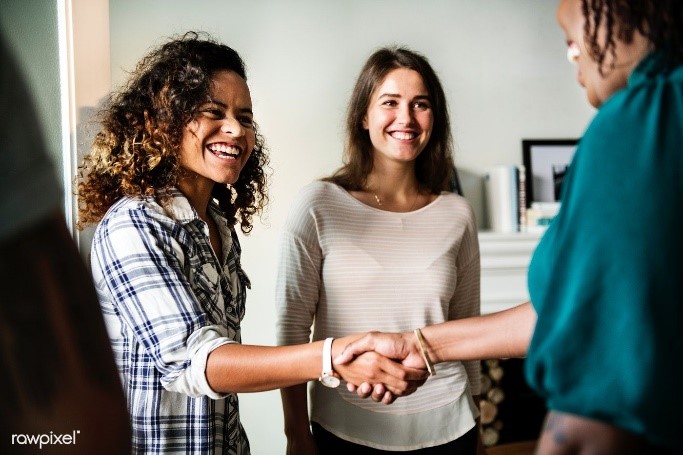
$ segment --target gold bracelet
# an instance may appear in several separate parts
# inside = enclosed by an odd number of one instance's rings
[[[414,332],[419,344],[421,354],[426,365],[428,371],[431,376],[436,375],[436,371],[432,362],[429,357],[427,353],[426,344],[422,334],[418,327]]]

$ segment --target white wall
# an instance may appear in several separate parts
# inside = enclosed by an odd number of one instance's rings
[[[277,236],[293,196],[305,183],[332,172],[341,163],[343,115],[353,82],[367,56],[380,45],[404,44],[426,55],[442,79],[449,101],[456,147],[456,162],[465,176],[480,176],[488,166],[503,163],[521,163],[521,139],[526,138],[564,138],[580,136],[592,113],[575,81],[574,70],[565,58],[564,38],[554,18],[556,2],[543,0],[432,0],[423,2],[368,0],[323,1],[317,0],[253,0],[249,1],[203,0],[188,2],[161,0],[110,0],[111,66],[114,86],[124,81],[127,72],[152,44],[158,44],[168,35],[192,29],[207,31],[239,51],[246,61],[256,117],[272,151],[271,207],[264,224],[257,223],[252,234],[243,240],[243,264],[252,281],[243,333],[246,344],[275,344],[273,295]],[[241,395],[243,422],[252,440],[253,454],[285,453],[279,392]],[[480,180],[467,178],[466,193],[482,219]]]

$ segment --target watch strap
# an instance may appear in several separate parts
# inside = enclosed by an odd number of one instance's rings
[[[334,339],[333,337],[329,337],[324,340],[322,355],[322,370],[321,377],[328,373],[328,374],[333,372],[332,363],[332,343]]]

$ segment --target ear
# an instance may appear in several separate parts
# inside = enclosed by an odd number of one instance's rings
[[[363,118],[362,125],[365,130],[369,130],[368,125],[367,113]]]
[[[199,128],[199,124],[196,118],[192,118],[189,122],[185,124],[185,129],[191,134],[196,136],[196,132]]]

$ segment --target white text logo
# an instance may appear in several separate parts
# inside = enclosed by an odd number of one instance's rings
[[[48,434],[39,434],[35,435],[21,434],[12,434],[12,445],[18,444],[19,445],[38,445],[42,451],[43,445],[76,445],[76,435],[80,434],[80,430],[76,430],[71,433],[61,434],[54,434],[52,431]]]

